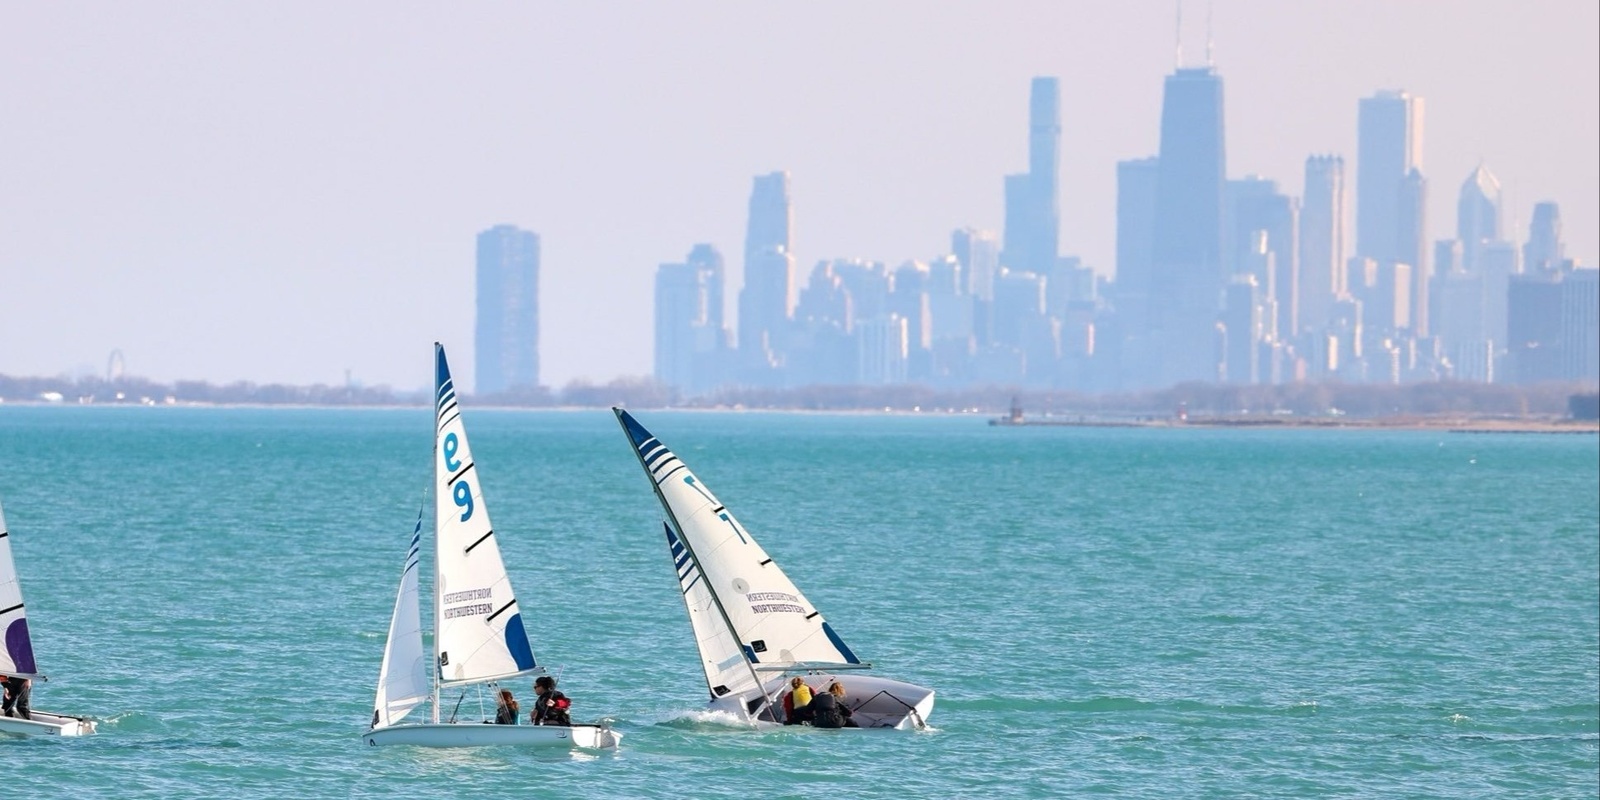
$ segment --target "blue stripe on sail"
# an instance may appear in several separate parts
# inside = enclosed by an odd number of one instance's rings
[[[9,624],[4,633],[3,646],[16,671],[25,674],[37,673],[26,617],[18,617]]]
[[[450,405],[455,400],[456,395],[452,389],[448,389],[446,394],[440,398],[436,406],[437,409],[441,415]]]
[[[436,398],[442,397],[451,382],[451,375],[444,349],[440,343],[435,342],[436,358],[436,378],[435,382],[436,390]]]
[[[760,663],[753,649],[747,644],[742,644],[741,646],[748,661],[753,664]]]
[[[653,438],[637,447],[641,457],[647,457],[652,453],[665,446],[658,440]]]
[[[636,447],[641,447],[649,440],[654,437],[627,412],[619,408],[613,408],[629,436]]]
[[[421,532],[426,505],[419,509],[419,516],[414,531],[403,574],[410,571],[418,566],[420,561],[420,550]]]
[[[530,643],[519,613],[513,615],[507,622],[504,633],[507,647],[515,662],[519,671],[531,669],[536,666]]]
[[[656,461],[662,458],[671,456],[671,451],[664,447],[660,447],[651,454],[644,457],[646,467],[653,467]]]
[[[856,664],[861,663],[858,659],[833,630],[829,624],[825,622],[822,625],[822,630],[830,641],[840,652],[844,657],[847,663]]]

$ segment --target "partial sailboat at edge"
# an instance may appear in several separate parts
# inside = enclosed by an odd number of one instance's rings
[[[437,747],[509,745],[604,749],[617,747],[622,735],[604,724],[530,725],[524,709],[517,725],[504,725],[481,719],[479,702],[471,701],[469,713],[459,713],[465,702],[442,702],[443,691],[500,686],[514,679],[546,674],[537,662],[498,547],[464,428],[444,349],[435,343],[434,533],[435,537],[432,670],[423,646],[419,590],[422,531],[421,514],[407,553],[379,678],[371,727],[362,737],[368,745],[404,744]],[[427,722],[406,722],[405,716],[430,699],[431,715]],[[520,697],[523,708],[532,709],[533,693]]]
[[[12,555],[10,534],[0,509],[0,675],[27,678],[37,685],[48,679],[39,671],[34,655],[19,578]],[[27,736],[85,736],[96,732],[96,723],[89,718],[33,709],[29,719],[0,716],[0,733]]]
[[[625,410],[613,409],[666,515],[665,535],[708,682],[710,710],[727,712],[746,722],[783,721],[782,699],[793,676],[800,675],[818,692],[837,681],[845,688],[854,723],[863,728],[917,729],[924,727],[934,705],[933,689],[866,674],[872,664],[862,663],[791,580],[695,474],[684,463]]]

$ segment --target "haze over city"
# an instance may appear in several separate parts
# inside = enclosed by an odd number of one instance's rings
[[[1221,2],[1184,4],[1180,38],[1172,3],[1010,4],[987,13],[899,4],[591,6],[306,6],[167,4],[14,7],[7,16],[0,98],[12,112],[1,138],[10,157],[0,204],[0,375],[101,372],[112,349],[123,351],[131,373],[157,379],[307,383],[355,381],[413,388],[428,380],[427,343],[440,339],[465,356],[473,343],[473,236],[500,222],[539,232],[541,241],[540,380],[547,385],[651,373],[653,279],[659,263],[681,260],[695,242],[712,242],[729,255],[729,297],[736,295],[751,176],[784,169],[792,176],[796,260],[802,275],[823,258],[928,259],[948,251],[951,229],[1003,227],[1002,176],[1026,169],[1029,80],[1038,74],[1061,79],[1060,251],[1109,276],[1115,265],[1116,162],[1156,152],[1163,80],[1179,63],[1212,63],[1225,81],[1228,177],[1262,174],[1299,196],[1308,154],[1356,155],[1356,102],[1383,89],[1404,89],[1427,99],[1422,162],[1430,179],[1427,242],[1453,234],[1457,186],[1482,161],[1503,183],[1509,238],[1522,241],[1535,202],[1560,203],[1568,256],[1593,266],[1600,246],[1600,66],[1595,59],[1600,11],[1588,2],[1410,4]],[[457,375],[470,382],[472,359],[460,357]]]

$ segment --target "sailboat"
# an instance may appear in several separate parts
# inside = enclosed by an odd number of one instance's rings
[[[444,349],[435,342],[434,532],[435,536],[432,669],[424,652],[419,593],[423,522],[421,513],[407,552],[379,678],[371,727],[362,737],[368,745],[404,744],[437,747],[509,745],[604,749],[616,747],[622,736],[603,723],[551,726],[483,724],[492,721],[492,704],[486,721],[481,704],[475,702],[473,719],[463,719],[460,709],[468,689],[495,688],[515,679],[544,674],[547,670],[536,661],[485,504],[479,474],[472,457]],[[427,722],[406,722],[406,716],[426,700],[431,700],[431,716]],[[442,693],[460,691],[460,697],[444,710]],[[522,702],[531,709],[532,694],[526,694]]]
[[[19,577],[11,552],[11,537],[0,509],[0,675],[25,678],[36,683],[47,681],[46,676],[38,671],[32,646]],[[31,709],[31,719],[0,716],[0,733],[28,736],[82,736],[96,733],[96,723],[88,718]]]
[[[872,664],[861,662],[793,582],[689,467],[624,409],[613,409],[665,512],[664,533],[707,678],[710,710],[725,712],[746,723],[782,722],[782,698],[793,676],[801,676],[818,692],[835,682],[844,686],[853,721],[861,728],[915,729],[924,727],[934,704],[933,689],[867,674]]]

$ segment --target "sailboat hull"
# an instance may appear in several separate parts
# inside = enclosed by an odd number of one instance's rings
[[[421,724],[402,724],[368,731],[362,738],[368,746],[403,745],[435,747],[515,746],[556,748],[609,749],[617,747],[622,735],[605,726],[589,724],[578,724],[571,726],[500,725],[483,723],[425,723]]]
[[[31,714],[31,720],[7,717],[0,717],[0,734],[7,734],[23,736],[66,736],[70,737],[91,735],[96,732],[95,722],[88,719],[34,710]]]
[[[825,691],[834,682],[842,683],[846,692],[846,704],[852,711],[852,720],[861,729],[917,730],[925,727],[934,707],[935,693],[932,689],[892,679],[851,672],[839,673],[806,673],[803,677],[816,692]],[[726,711],[753,721],[782,722],[782,698],[788,690],[793,674],[777,676],[766,682],[764,688],[778,710],[776,715],[769,715],[761,706],[760,698],[720,698],[712,702],[712,710]],[[757,704],[755,713],[748,711],[753,701]]]

